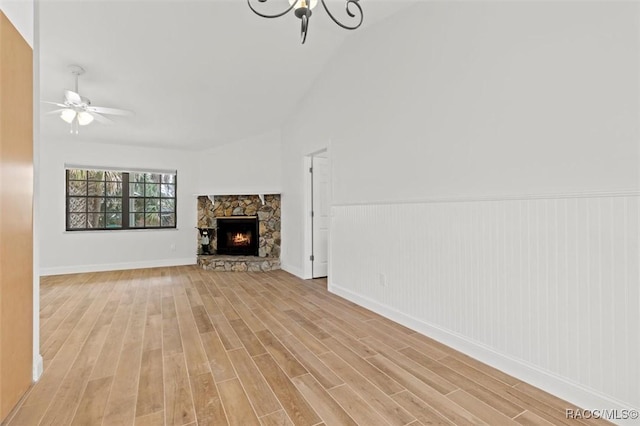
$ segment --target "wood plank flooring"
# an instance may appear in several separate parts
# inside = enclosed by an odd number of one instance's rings
[[[215,273],[189,266],[43,277],[41,284],[41,349],[45,363],[45,372],[5,423],[9,426],[64,425],[368,425],[581,425],[607,422],[565,419],[565,409],[576,407],[326,291],[326,280],[303,281],[281,270],[267,273]]]

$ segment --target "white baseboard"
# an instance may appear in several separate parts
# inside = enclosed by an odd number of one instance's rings
[[[43,357],[39,354],[34,358],[33,363],[32,378],[34,383],[38,381],[41,376],[43,372]]]
[[[475,341],[469,340],[464,336],[425,322],[405,314],[393,308],[353,292],[331,282],[327,284],[329,291],[350,301],[362,306],[448,346],[506,373],[556,396],[570,402],[583,409],[592,410],[616,410],[620,413],[624,410],[634,410],[639,411],[640,407],[632,407],[598,392],[541,369],[531,364],[498,352],[487,346]],[[640,424],[637,419],[633,420],[612,420],[621,425]]]
[[[281,269],[289,273],[294,275],[299,278],[304,279],[304,274],[302,270],[302,269],[283,263],[281,263]]]
[[[89,265],[78,265],[58,267],[48,268],[41,268],[40,273],[41,276],[59,275],[77,273],[97,272],[121,270],[136,269],[190,265],[197,264],[196,257],[171,259],[147,261],[120,263]]]

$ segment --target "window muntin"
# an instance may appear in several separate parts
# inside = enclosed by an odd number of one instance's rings
[[[133,172],[71,168],[66,170],[66,229],[70,231],[97,230],[142,229],[176,228],[176,196],[177,176],[176,172]]]

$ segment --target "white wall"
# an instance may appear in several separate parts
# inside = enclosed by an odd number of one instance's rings
[[[34,0],[0,0],[0,9],[8,18],[14,26],[31,47],[34,48]]]
[[[261,135],[220,146],[198,153],[199,177],[197,195],[207,195],[281,193],[281,137],[279,129]]]
[[[194,152],[100,144],[80,139],[76,141],[58,141],[43,139],[40,148],[41,153],[40,170],[40,267],[42,275],[186,264],[195,264],[196,252],[196,199],[193,194],[197,184],[197,169]],[[112,167],[178,170],[177,205],[177,230],[140,230],[103,232],[65,232],[65,164]]]
[[[345,296],[587,408],[640,407],[639,369],[640,345],[638,242],[639,137],[640,5],[629,2],[432,2],[419,4],[381,24],[355,33],[336,55],[283,132],[283,265],[293,272],[303,269],[303,156],[329,144],[332,166],[331,289]],[[392,222],[402,225],[397,233],[386,229]],[[382,273],[388,286],[378,285]]]
[[[279,130],[245,140],[232,143],[201,152],[146,148],[94,143],[86,140],[44,140],[41,147],[40,176],[40,270],[43,275],[195,263],[197,239],[196,223],[197,207],[196,195],[277,193],[281,193],[281,151]],[[112,167],[178,170],[178,230],[140,230],[109,232],[65,232],[65,181],[64,164]]]

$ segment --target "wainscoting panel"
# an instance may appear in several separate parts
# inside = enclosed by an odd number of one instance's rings
[[[418,203],[334,206],[332,212],[330,289],[365,304],[414,328],[419,324],[422,330],[436,330],[530,369],[596,396],[595,401],[617,401],[623,406],[640,407],[640,343],[639,200],[637,193],[554,197],[529,197],[525,199],[437,201]]]

